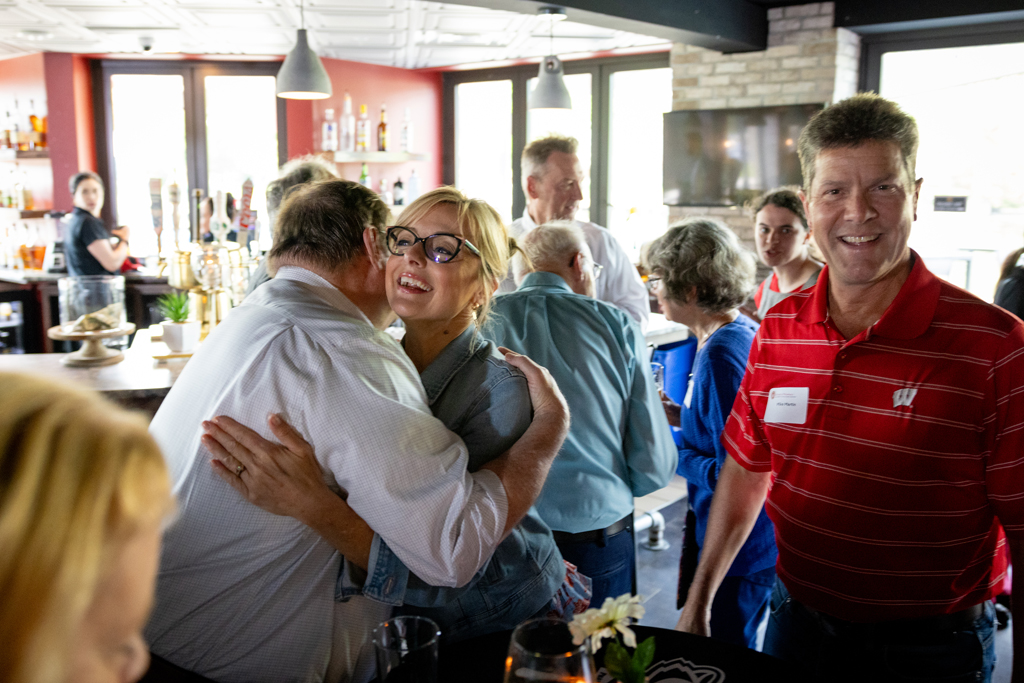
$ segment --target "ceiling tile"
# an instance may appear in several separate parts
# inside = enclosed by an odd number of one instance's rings
[[[246,29],[257,28],[271,28],[290,25],[291,22],[286,19],[280,11],[264,9],[236,10],[223,9],[190,9],[191,13],[205,26]]]
[[[404,31],[408,25],[408,20],[405,12],[380,13],[324,11],[306,12],[307,26],[311,28],[340,29],[350,30],[365,29],[374,31],[389,30]]]
[[[144,7],[133,7],[93,6],[91,7],[60,7],[61,12],[69,15],[81,24],[86,26],[108,27],[126,27],[159,26],[166,21],[155,9]]]
[[[214,54],[285,54],[293,47],[300,14],[299,5],[302,1],[311,45],[324,55],[357,61],[415,68],[545,56],[551,49],[545,35],[545,26],[537,16],[422,0],[0,0],[0,56],[46,50],[76,52],[141,52],[137,38],[143,34],[156,37],[155,49]],[[555,53],[576,53],[664,42],[654,38],[564,21],[555,28]],[[15,38],[20,28],[44,29],[54,34],[48,41],[30,42]]]

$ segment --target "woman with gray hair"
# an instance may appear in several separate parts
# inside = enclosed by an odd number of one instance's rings
[[[739,306],[745,302],[754,286],[755,266],[753,255],[743,248],[730,230],[711,218],[694,218],[671,227],[649,250],[648,266],[656,283],[655,292],[666,318],[686,325],[698,338],[698,348],[683,407],[661,395],[670,424],[680,428],[678,473],[687,479],[692,518],[681,561],[678,607],[682,607],[699,551],[702,547],[711,505],[720,472],[727,455],[720,438],[743,377],[748,355],[759,325],[739,313]],[[763,509],[748,539],[736,557],[711,607],[711,636],[755,649],[758,627],[765,616],[775,573],[776,552],[773,527]]]

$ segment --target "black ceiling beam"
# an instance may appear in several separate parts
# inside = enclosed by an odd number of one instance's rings
[[[565,9],[568,20],[585,24],[663,38],[668,41],[698,46],[728,53],[764,50],[767,46],[768,21],[766,8],[745,0],[562,0],[556,2],[539,2],[532,0],[455,0],[454,4],[468,5],[535,15],[539,8],[547,6],[559,6]]]
[[[966,23],[985,23],[1020,19],[1024,14],[1024,2],[1017,0],[931,0],[925,2],[894,2],[890,0],[835,0],[835,23],[837,27],[854,28],[871,32],[877,30],[908,30],[954,26]]]

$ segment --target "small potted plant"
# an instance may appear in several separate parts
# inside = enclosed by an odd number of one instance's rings
[[[157,308],[168,319],[162,322],[163,334],[163,340],[172,353],[191,353],[198,343],[201,329],[201,321],[189,320],[190,308],[189,294],[183,290],[166,294],[157,299]]]

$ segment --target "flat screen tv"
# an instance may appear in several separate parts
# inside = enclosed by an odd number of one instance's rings
[[[800,185],[802,180],[797,151],[797,141],[803,127],[823,105],[803,105],[721,110],[689,110],[669,112],[664,115],[664,204],[671,205],[727,206],[741,204],[770,189],[784,185]]]

